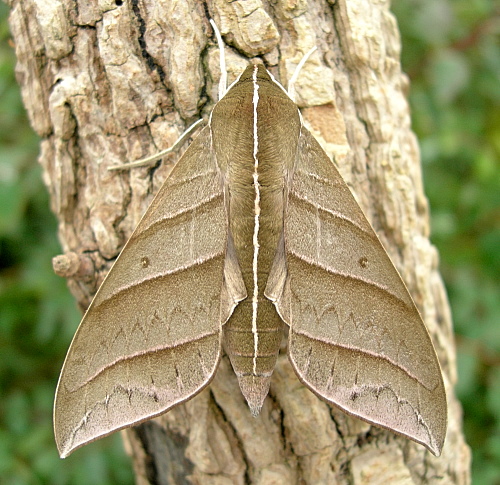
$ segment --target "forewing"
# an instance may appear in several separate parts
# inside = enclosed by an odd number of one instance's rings
[[[221,350],[221,319],[225,319],[236,303],[233,289],[225,287],[224,271],[227,240],[227,217],[224,203],[223,184],[211,147],[209,129],[205,128],[184,154],[162,187],[131,237],[100,288],[77,330],[64,364],[57,389],[54,413],[54,423],[57,446],[62,457],[88,442],[122,428],[130,426],[162,413],[196,394],[208,384],[218,364]]]
[[[315,393],[346,411],[367,421],[393,430],[425,445],[435,454],[440,454],[446,432],[447,408],[443,382],[438,361],[427,330],[404,284],[363,213],[333,164],[309,132],[303,129],[300,139],[298,161],[290,183],[285,217],[284,246],[277,254],[266,292],[275,303],[279,313],[289,326],[289,358],[299,378]]]

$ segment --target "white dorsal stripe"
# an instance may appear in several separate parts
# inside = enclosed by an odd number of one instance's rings
[[[252,266],[253,278],[252,318],[252,331],[254,342],[253,369],[253,374],[256,375],[257,371],[257,362],[258,342],[257,323],[258,301],[259,290],[258,285],[258,258],[260,245],[259,244],[260,206],[260,192],[259,175],[258,146],[257,119],[257,109],[259,98],[259,88],[257,78],[258,67],[256,64],[253,71],[253,116],[253,153],[254,165],[253,180],[255,193],[254,206],[254,221],[253,244],[253,262]]]

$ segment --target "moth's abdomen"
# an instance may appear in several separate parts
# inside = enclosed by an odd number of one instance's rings
[[[233,214],[233,220],[230,219],[230,230],[239,235],[234,238],[236,251],[248,297],[236,307],[233,314],[223,328],[224,334],[224,347],[230,358],[234,370],[238,378],[241,390],[247,401],[253,414],[258,413],[268,392],[271,377],[279,351],[283,330],[283,324],[273,304],[264,295],[269,272],[275,255],[283,225],[283,213],[279,209],[283,203],[282,196],[283,190],[271,191],[269,187],[260,185],[260,215],[257,223],[254,210]],[[230,205],[244,205],[253,199],[255,186],[249,182],[247,189],[231,196]]]
[[[269,389],[270,380],[276,363],[283,333],[283,324],[271,302],[263,297],[259,300],[257,327],[257,334],[255,335],[251,326],[253,310],[252,301],[248,299],[242,302],[235,310],[233,315],[223,329],[224,333],[224,349],[229,356],[234,370],[238,378],[241,390],[247,401],[253,414],[258,414]]]

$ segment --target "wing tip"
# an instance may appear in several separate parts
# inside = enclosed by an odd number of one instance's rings
[[[56,431],[55,436],[56,445],[60,459],[65,459],[70,455],[77,449],[83,446],[90,441],[86,441],[75,444],[73,439],[69,438],[64,440],[60,438]]]
[[[58,445],[58,452],[61,459],[64,459],[68,457],[74,450],[74,449],[69,448],[71,449],[64,450],[60,449]]]

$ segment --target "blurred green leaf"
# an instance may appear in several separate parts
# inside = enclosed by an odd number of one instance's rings
[[[500,483],[500,462],[497,450],[500,433],[499,389],[500,347],[500,133],[500,12],[494,2],[486,0],[399,0],[391,5],[397,16],[403,39],[403,68],[410,76],[412,82],[410,96],[414,128],[420,140],[426,192],[431,205],[432,239],[440,252],[442,274],[445,280],[453,313],[457,342],[459,381],[456,389],[464,408],[464,429],[473,453],[473,483],[491,485]]]
[[[118,435],[76,453],[74,457],[61,461],[57,454],[52,429],[52,409],[57,377],[74,330],[81,317],[63,279],[54,275],[50,259],[61,251],[56,237],[57,224],[49,209],[48,195],[41,179],[41,170],[37,163],[39,141],[30,128],[13,74],[15,60],[13,51],[8,44],[9,33],[7,23],[8,7],[0,2],[0,154],[0,386],[1,390],[0,411],[0,482],[12,485],[57,484],[127,484],[133,481],[132,471]]]
[[[466,57],[460,52],[442,49],[436,52],[435,56],[431,59],[428,65],[429,72],[428,74],[431,88],[438,104],[450,103],[466,88],[469,81],[469,67]]]

